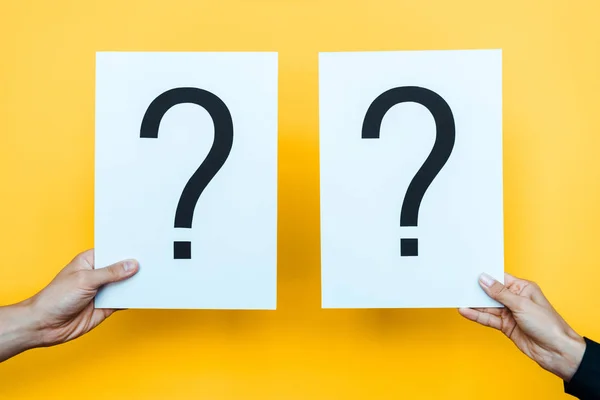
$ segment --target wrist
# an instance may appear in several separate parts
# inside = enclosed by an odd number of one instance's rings
[[[584,338],[574,332],[567,332],[557,345],[556,357],[551,364],[549,370],[566,382],[569,382],[579,368],[586,348],[586,344]]]
[[[22,352],[33,348],[42,346],[42,335],[39,326],[38,320],[35,315],[31,300],[27,300],[20,303],[0,308],[0,362]]]

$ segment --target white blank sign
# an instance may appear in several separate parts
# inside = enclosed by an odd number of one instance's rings
[[[502,97],[501,50],[474,50],[470,51],[432,51],[321,53],[319,59],[321,203],[322,305],[326,308],[393,308],[499,306],[496,302],[488,298],[476,282],[482,271],[503,281]]]
[[[222,309],[276,309],[277,148],[277,53],[181,53],[107,52],[97,54],[96,109],[95,260],[99,268],[129,257],[140,261],[140,272],[129,280],[108,286],[97,295],[95,306],[99,308],[199,308]]]

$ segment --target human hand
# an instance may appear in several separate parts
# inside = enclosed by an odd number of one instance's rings
[[[573,330],[548,301],[536,283],[516,278],[505,273],[505,286],[486,274],[481,274],[479,282],[481,287],[490,297],[503,304],[506,308],[463,308],[459,309],[460,314],[466,318],[485,326],[500,330],[525,354],[545,369],[568,382],[576,372],[581,361],[586,347],[585,340]]]
[[[107,284],[121,281],[129,278],[139,271],[138,263],[133,260],[123,261],[105,268],[94,269],[94,250],[88,250],[78,255],[65,267],[58,274],[44,289],[30,299],[26,301],[31,309],[31,317],[35,322],[38,333],[39,347],[45,347],[67,342],[83,335],[94,328],[117,310],[111,309],[94,309],[93,300],[99,288]]]

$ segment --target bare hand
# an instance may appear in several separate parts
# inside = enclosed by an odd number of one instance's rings
[[[30,300],[33,317],[37,322],[40,335],[41,346],[49,346],[66,342],[85,334],[94,328],[111,315],[116,310],[112,309],[94,309],[93,300],[99,288],[107,284],[124,280],[131,277],[138,271],[139,267],[136,261],[130,260],[124,261],[105,268],[94,269],[94,250],[89,250],[78,255],[62,270],[58,274],[50,284],[32,298]]]
[[[485,326],[500,330],[525,354],[536,362],[543,368],[558,376],[568,382],[575,373],[582,359],[586,346],[584,339],[574,331],[556,311],[546,298],[537,284],[505,274],[505,286],[484,273],[480,278],[480,284],[483,289],[490,297],[503,304],[506,308],[491,308],[475,309],[467,308],[459,309],[460,314],[466,318]]]

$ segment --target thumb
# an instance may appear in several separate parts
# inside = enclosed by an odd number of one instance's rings
[[[139,263],[135,260],[125,260],[107,267],[96,269],[89,271],[89,278],[91,286],[96,289],[107,284],[121,281],[129,278],[139,271]]]
[[[479,283],[488,296],[506,306],[512,311],[512,310],[520,308],[525,298],[513,293],[505,286],[487,274],[484,273],[479,276]]]

